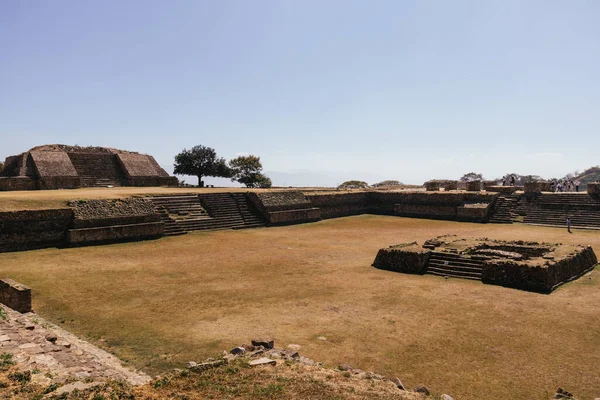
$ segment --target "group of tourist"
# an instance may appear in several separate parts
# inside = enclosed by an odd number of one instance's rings
[[[507,177],[504,177],[502,180],[502,186],[506,186],[507,181],[510,181],[510,186],[515,186],[516,180],[514,175],[511,175],[509,180]]]
[[[552,192],[579,192],[579,187],[581,183],[578,179],[574,181],[569,179],[565,179],[562,181],[553,181],[551,186]]]

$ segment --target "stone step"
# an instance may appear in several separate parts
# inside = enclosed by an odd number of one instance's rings
[[[432,262],[431,259],[428,265],[428,268],[446,269],[458,272],[472,273],[476,273],[481,274],[482,268],[481,266],[476,266],[478,267],[470,266],[458,265],[455,263],[447,264],[436,262]]]
[[[450,269],[446,269],[432,268],[433,269],[428,269],[427,273],[429,274],[441,276],[447,276],[455,278],[467,279],[476,280],[481,280],[481,274],[459,273],[455,271]]]

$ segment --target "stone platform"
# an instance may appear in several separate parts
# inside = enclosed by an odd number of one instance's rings
[[[395,245],[380,250],[372,265],[377,268],[404,273],[441,275],[447,278],[459,278],[479,280],[485,283],[542,293],[549,293],[562,284],[577,278],[594,268],[598,261],[591,246],[555,244],[518,241],[502,241],[485,238],[462,238],[451,234],[431,239],[420,245],[416,242]]]

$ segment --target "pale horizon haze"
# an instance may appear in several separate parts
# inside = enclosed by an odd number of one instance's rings
[[[215,148],[219,156],[230,159],[240,154],[260,155],[265,171],[277,186],[334,186],[345,180],[360,179],[372,184],[387,178],[418,185],[429,179],[456,179],[468,172],[482,173],[489,180],[510,172],[551,178],[599,164],[600,126],[600,1],[394,1],[313,0],[299,1],[141,1],[7,0],[0,2],[0,160],[38,145],[56,143],[113,147],[152,155],[171,173],[174,154],[199,144]],[[228,179],[206,179],[206,184],[233,185]]]

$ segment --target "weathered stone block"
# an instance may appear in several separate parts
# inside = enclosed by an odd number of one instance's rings
[[[386,248],[380,249],[372,265],[375,268],[398,272],[417,274],[425,274],[431,251],[418,246],[416,242],[411,243],[406,243],[393,246]]]
[[[321,219],[321,210],[318,208],[308,208],[304,209],[293,210],[269,212],[268,215],[268,220],[271,225],[279,225],[292,224],[317,221]]]
[[[524,189],[525,193],[535,193],[548,192],[552,192],[552,183],[550,182],[526,182],[524,185]]]
[[[600,196],[600,182],[589,182],[587,185],[587,193],[591,195],[598,196]]]
[[[481,191],[482,189],[482,185],[481,181],[470,181],[472,182],[467,182],[466,189],[467,187],[467,191]]]
[[[0,280],[0,303],[1,303],[19,312],[24,313],[31,312],[31,290],[30,288],[11,279],[8,278]]]
[[[148,223],[129,225],[123,225],[102,227],[82,229],[72,229],[67,232],[67,242],[71,245],[78,245],[95,244],[126,241],[151,239],[160,237],[164,235],[164,224],[161,222],[156,222],[152,223]]]

